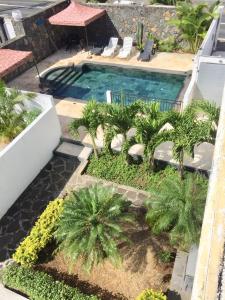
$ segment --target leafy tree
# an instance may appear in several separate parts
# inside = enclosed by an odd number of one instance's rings
[[[153,171],[154,167],[154,153],[157,146],[158,146],[167,139],[168,135],[167,131],[160,131],[167,122],[167,114],[160,111],[160,103],[152,103],[150,104],[143,105],[142,110],[142,114],[137,115],[135,121],[136,134],[136,138],[137,142],[144,144],[145,148],[144,149],[144,155],[145,161],[147,161]]]
[[[12,89],[8,89],[4,83],[0,81],[0,137],[4,139],[12,140],[14,138],[27,126],[27,122],[25,117],[27,113],[23,109],[23,101],[27,99],[32,99],[34,96],[34,94],[28,93],[29,94],[24,94],[19,91]],[[20,105],[21,109],[16,109],[16,105]]]
[[[173,142],[173,155],[175,159],[179,162],[179,166],[180,176],[182,180],[184,176],[184,158],[185,152],[193,157],[194,157],[194,147],[199,144],[203,142],[211,142],[212,138],[211,126],[211,122],[208,120],[200,120],[196,119],[196,115],[194,111],[189,107],[182,112],[172,111],[168,112],[168,119],[173,128],[167,132],[168,135],[166,139]]]
[[[168,232],[172,243],[173,244],[183,249],[187,249],[192,243],[198,243],[201,227],[207,191],[207,181],[198,175],[189,174],[184,181],[177,177],[176,177],[165,180],[160,186],[160,191],[158,188],[151,191],[151,198],[146,203],[148,210],[146,218],[152,230],[155,234],[159,234],[163,232]]]
[[[72,121],[69,127],[71,134],[76,136],[78,133],[78,129],[82,126],[85,128],[86,132],[90,135],[94,152],[95,156],[98,157],[98,153],[96,144],[95,140],[97,132],[97,129],[99,125],[104,124],[104,117],[102,111],[102,106],[98,103],[95,101],[89,101],[87,105],[84,108],[83,113],[83,117],[79,119],[76,119]]]
[[[99,186],[96,185],[89,188],[85,188],[72,192],[69,197],[65,202],[64,206],[64,210],[60,219],[56,233],[57,240],[61,243],[60,247],[68,257],[70,257],[72,261],[76,261],[78,258],[82,258],[85,267],[87,271],[90,271],[94,265],[99,263],[108,257],[116,266],[121,260],[117,245],[118,242],[127,240],[122,227],[123,223],[132,221],[131,215],[126,212],[130,204],[130,202],[125,201],[121,195],[114,193],[112,189]]]
[[[175,18],[169,22],[174,25],[178,28],[181,33],[181,37],[188,42],[190,51],[193,53],[196,53],[200,46],[214,17],[216,16],[215,12],[215,5],[212,5],[211,7],[204,3],[193,5],[187,2],[179,2],[176,7],[176,18]]]

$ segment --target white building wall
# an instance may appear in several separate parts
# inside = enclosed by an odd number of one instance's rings
[[[36,120],[31,124],[6,147],[0,153],[0,218],[5,214],[19,196],[33,180],[51,158],[54,150],[60,141],[61,133],[61,129],[51,96],[43,95],[40,94],[35,100],[43,109],[42,113],[38,116]]]
[[[223,90],[225,79],[225,59],[222,59],[213,57],[205,58],[204,57],[200,59],[198,74],[197,82],[196,83],[196,87],[193,95],[193,99],[204,99],[209,101],[214,102],[220,107],[222,99],[223,94]]]

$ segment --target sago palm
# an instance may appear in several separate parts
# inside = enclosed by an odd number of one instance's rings
[[[168,119],[170,124],[172,125],[173,129],[169,130],[167,134],[168,134],[167,140],[172,141],[173,143],[173,153],[174,159],[178,161],[181,180],[184,176],[184,157],[185,153],[189,154],[192,157],[194,157],[194,147],[198,145],[203,142],[211,142],[212,138],[211,123],[209,120],[200,120],[196,119],[196,115],[193,110],[188,107],[188,108],[181,112],[174,111],[168,112]]]
[[[154,154],[156,147],[166,140],[168,135],[167,131],[160,131],[167,122],[167,114],[160,111],[160,103],[150,103],[152,104],[147,104],[142,107],[142,113],[136,116],[135,121],[136,134],[136,138],[137,142],[144,144],[145,148],[144,149],[144,158],[149,164],[151,169],[154,169]]]
[[[27,125],[25,118],[25,111],[22,109],[16,111],[16,105],[20,105],[23,106],[23,101],[28,99],[32,99],[34,96],[34,94],[28,93],[29,94],[24,94],[19,91],[12,89],[7,89],[4,83],[0,81],[0,138],[11,140],[17,136]]]
[[[148,210],[146,218],[153,232],[157,234],[164,232],[168,232],[172,243],[173,244],[183,249],[187,249],[193,243],[198,243],[201,227],[207,191],[207,182],[202,178],[192,174],[189,174],[183,181],[178,177],[167,179],[160,185],[160,189],[151,190],[151,198],[146,203]]]
[[[74,262],[79,258],[82,259],[84,266],[87,271],[90,271],[94,265],[96,265],[107,258],[111,260],[112,263],[116,265],[120,263],[121,259],[118,249],[117,244],[122,241],[126,241],[126,237],[123,231],[123,223],[132,221],[130,214],[126,212],[130,203],[125,200],[121,195],[117,194],[110,188],[101,187],[97,185],[89,188],[85,188],[72,192],[68,199],[65,201],[63,214],[60,219],[56,233],[56,238],[60,243],[60,247],[67,256]]]
[[[90,135],[94,152],[95,156],[98,157],[98,153],[96,144],[95,140],[97,133],[97,129],[99,125],[103,124],[104,121],[102,112],[102,108],[100,104],[95,101],[89,101],[87,105],[84,107],[83,114],[82,118],[73,120],[70,124],[69,129],[72,135],[77,136],[78,134],[78,130],[80,127],[84,127],[86,131]]]

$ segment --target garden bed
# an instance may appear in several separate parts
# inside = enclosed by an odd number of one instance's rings
[[[174,251],[169,245],[167,235],[155,236],[150,233],[149,228],[144,221],[144,212],[139,209],[137,213],[137,217],[138,221],[136,225],[129,225],[126,229],[126,235],[131,239],[131,244],[121,243],[119,247],[123,260],[122,266],[117,267],[113,266],[107,259],[104,263],[94,267],[90,274],[84,271],[80,260],[75,264],[70,273],[68,271],[69,266],[71,266],[71,262],[60,252],[52,259],[45,263],[40,263],[35,267],[50,274],[58,280],[64,280],[66,284],[77,288],[85,294],[91,294],[96,295],[103,300],[110,300],[135,299],[144,289],[151,288],[158,290],[167,291],[172,272],[173,263],[164,263],[160,261],[158,255],[164,250]]]
[[[180,177],[176,167],[162,161],[156,161],[156,166],[154,172],[148,169],[145,164],[141,164],[137,162],[133,161],[132,163],[128,164],[122,155],[112,155],[103,153],[97,160],[94,156],[90,157],[88,163],[85,167],[81,172],[83,176],[87,176],[87,180],[99,181],[99,179],[105,180],[109,182],[115,183],[119,185],[126,185],[128,190],[138,190],[141,192],[150,192],[151,190],[159,187],[163,182],[165,180],[171,179]],[[195,172],[193,170],[186,168],[186,174]],[[207,179],[205,172],[200,172],[203,176],[201,177]],[[145,193],[145,197],[149,194]]]

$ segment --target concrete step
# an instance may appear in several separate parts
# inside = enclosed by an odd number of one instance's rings
[[[87,160],[92,152],[92,148],[75,144],[73,143],[64,142],[59,145],[59,147],[54,151],[55,155],[57,155],[65,157],[75,157],[79,159],[80,161]]]

